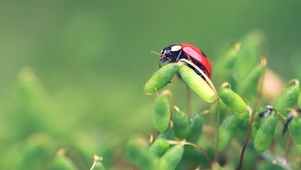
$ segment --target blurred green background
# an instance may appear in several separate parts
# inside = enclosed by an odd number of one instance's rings
[[[153,131],[151,119],[151,113],[154,96],[145,96],[142,86],[158,67],[158,57],[149,51],[159,51],[164,47],[174,43],[187,42],[200,47],[211,60],[213,65],[217,60],[225,45],[236,41],[253,29],[261,29],[266,35],[269,50],[268,65],[287,80],[298,75],[295,70],[291,69],[291,65],[298,67],[298,60],[301,48],[301,1],[240,1],[236,0],[220,1],[173,1],[169,0],[163,1],[156,0],[150,1],[128,0],[110,1],[106,0],[96,1],[32,1],[0,1],[0,143],[1,157],[0,168],[19,169],[17,168],[32,169],[28,162],[33,161],[33,165],[38,169],[44,169],[60,148],[65,148],[84,151],[91,158],[76,164],[84,169],[92,163],[92,154],[96,153],[110,160],[106,165],[110,167],[117,158],[109,159],[110,147],[121,144],[124,138],[134,134],[142,133],[147,134]],[[37,152],[41,160],[29,160],[28,146],[44,146]]]

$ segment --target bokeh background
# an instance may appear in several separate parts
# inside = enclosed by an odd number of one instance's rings
[[[151,112],[154,96],[145,96],[142,86],[158,67],[158,57],[149,51],[159,51],[164,47],[174,43],[187,42],[200,47],[211,60],[214,65],[226,44],[233,43],[254,29],[262,30],[265,34],[268,44],[268,65],[285,80],[301,76],[298,72],[301,54],[301,1],[240,1],[236,0],[218,1],[197,1],[193,0],[179,1],[168,0],[164,1],[115,0],[87,1],[42,1],[32,0],[28,1],[0,1],[0,151],[0,169],[46,169],[59,149],[66,148],[80,169],[87,169],[92,163],[92,153],[104,156],[104,164],[111,169],[121,162],[118,156],[124,139],[133,134],[147,134],[152,132]]]

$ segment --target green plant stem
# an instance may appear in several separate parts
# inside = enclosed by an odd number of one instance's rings
[[[90,169],[91,170],[93,170],[97,163],[98,162],[103,160],[103,158],[98,156],[95,154],[94,153],[93,158],[94,160],[92,165]]]
[[[250,123],[249,123],[247,136],[245,141],[241,152],[240,159],[238,167],[238,170],[241,170],[242,168],[243,160],[245,151],[249,140],[251,135],[252,129],[252,125],[256,118],[254,120],[255,112],[256,112],[255,110],[257,107],[259,103],[259,99],[260,97],[263,84],[264,75],[265,73],[266,67],[265,67],[263,72],[261,76],[259,81],[255,100],[253,109],[251,115]],[[261,64],[266,66],[266,59],[262,57]]]
[[[215,162],[219,161],[218,160],[218,151],[219,139],[218,141],[219,137],[219,133],[220,119],[220,100],[218,96],[217,103],[217,107],[218,111],[217,116],[217,130],[216,134],[217,132],[216,139],[215,154]]]
[[[288,139],[287,144],[285,150],[284,157],[287,158],[290,152],[290,151],[292,144],[292,139],[290,135],[288,135]]]
[[[253,111],[252,114],[251,120],[249,124],[247,135],[246,139],[243,146],[241,153],[240,158],[238,169],[239,170],[241,170],[243,162],[244,153],[246,149],[248,142],[250,138],[252,129],[252,125],[255,119],[253,119],[254,115],[255,115]]]

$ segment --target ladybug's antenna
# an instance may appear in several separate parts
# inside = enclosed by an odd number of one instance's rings
[[[151,51],[151,53],[159,55],[160,55],[162,54],[155,51]]]

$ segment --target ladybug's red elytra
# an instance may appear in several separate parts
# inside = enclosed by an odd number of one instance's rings
[[[202,51],[198,48],[190,44],[185,43],[182,43],[178,44],[174,44],[166,47],[161,50],[160,55],[160,61],[159,65],[161,66],[161,64],[168,61],[169,62],[173,63],[177,62],[181,59],[186,59],[190,61],[200,68],[202,70],[203,70],[206,75],[210,78],[212,69],[211,66],[210,61]],[[198,71],[191,66],[192,69],[198,74],[203,77]]]

